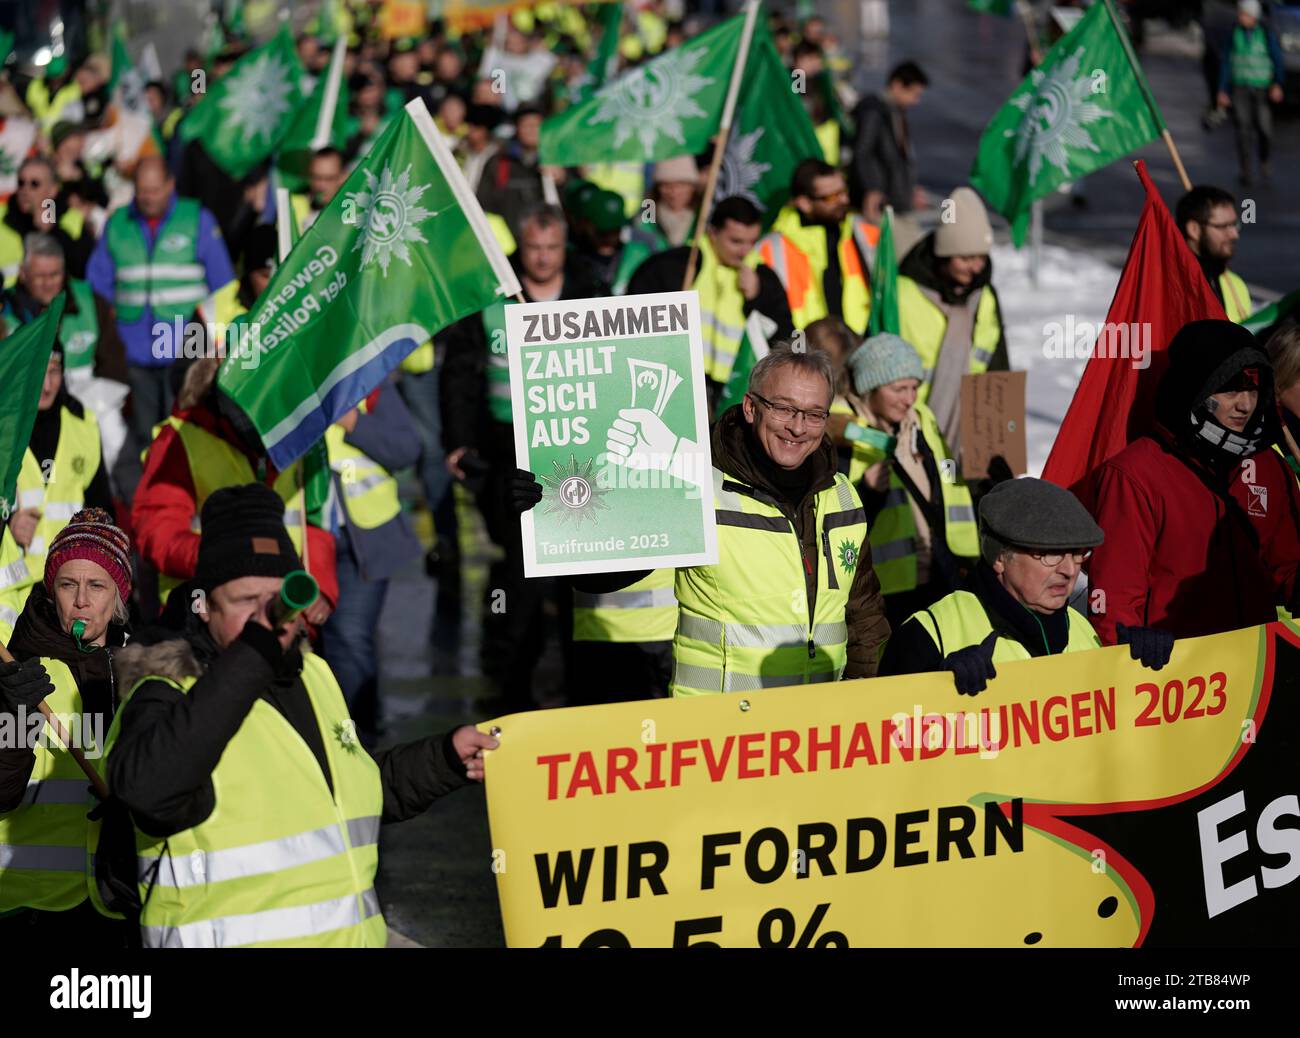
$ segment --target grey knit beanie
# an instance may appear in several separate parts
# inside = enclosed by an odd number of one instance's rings
[[[882,332],[866,340],[848,357],[847,364],[852,374],[855,392],[862,395],[880,386],[905,378],[924,379],[924,373],[921,361],[914,348],[898,335]]]

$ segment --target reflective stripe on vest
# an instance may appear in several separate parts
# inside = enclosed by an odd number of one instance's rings
[[[512,422],[512,411],[504,309],[504,300],[496,300],[482,311],[481,318],[487,341],[488,350],[486,372],[489,412],[494,420],[505,423]]]
[[[0,913],[23,907],[56,912],[80,905],[88,896],[88,854],[91,844],[87,814],[94,801],[85,775],[55,733],[47,720],[33,749],[35,759],[21,805],[0,815]],[[73,675],[65,663],[49,658],[41,659],[55,690],[44,700],[54,714],[66,720],[83,714],[82,700]],[[104,773],[102,756],[87,754],[87,759],[98,773]],[[81,727],[83,743],[88,729]]]
[[[186,887],[221,882],[278,871],[318,861],[347,851],[342,833],[336,824],[303,833],[251,845],[207,852],[195,851],[185,858],[142,856],[138,859],[139,880],[170,887]],[[353,847],[378,843],[380,816],[369,816],[347,820],[348,837]]]
[[[978,597],[969,591],[954,591],[926,610],[917,611],[911,618],[918,621],[940,651],[945,657],[961,649],[981,643],[993,630],[989,617]],[[1069,631],[1065,652],[1085,651],[1102,645],[1089,620],[1076,610],[1067,606]],[[1019,640],[998,636],[992,659],[996,662],[1034,658]]]
[[[865,515],[856,493],[842,474],[815,497],[817,591],[810,617],[803,551],[789,519],[763,497],[714,469],[714,506],[718,527],[719,564],[714,566],[677,569],[675,588],[680,610],[674,641],[674,696],[737,691],[836,680],[846,664],[848,631],[845,614],[849,591],[868,536]]]
[[[922,363],[923,379],[918,392],[918,400],[923,403],[927,400],[934,371],[947,326],[947,316],[918,283],[904,274],[897,278],[901,337],[914,347]],[[989,287],[981,288],[974,321],[968,372],[978,374],[987,370],[1001,338],[1001,321],[995,295]]]
[[[573,606],[573,637],[575,641],[590,642],[627,643],[667,642],[673,638],[678,618],[677,602],[673,591],[674,571],[670,569],[657,569],[627,588],[610,593],[596,594],[575,591]]]
[[[699,293],[702,337],[705,351],[704,372],[707,378],[724,384],[729,378],[744,335],[745,317],[744,309],[745,299],[739,287],[737,271],[719,263],[707,234],[699,237],[700,269],[692,287]],[[758,255],[752,251],[745,259],[744,265],[756,270],[760,262]]]
[[[760,258],[777,272],[785,287],[795,327],[803,328],[830,313],[824,291],[823,277],[828,266],[826,232],[824,228],[804,225],[797,209],[787,204],[778,215],[770,233],[762,239],[759,249]],[[870,267],[873,261],[880,230],[849,213],[840,226],[838,245],[842,285],[840,307],[845,322],[858,334],[865,334],[870,310]]]
[[[1238,24],[1233,30],[1231,56],[1230,54],[1232,84],[1260,88],[1273,84],[1275,72],[1264,28],[1258,25],[1248,31]]]
[[[249,945],[344,946],[383,947],[387,934],[373,884],[378,862],[377,838],[384,797],[378,767],[356,740],[346,704],[329,667],[315,654],[305,653],[301,679],[317,722],[333,787],[332,794],[314,754],[270,704],[258,700],[226,748],[210,776],[216,800],[211,814],[198,825],[160,840],[136,830],[142,909],[140,921],[145,944],[152,947],[225,947]],[[161,680],[186,693],[196,678],[176,682],[156,676],[140,679],[128,695],[145,681]],[[119,711],[109,735],[107,756],[113,754],[124,711]]]
[[[347,516],[349,522],[361,529],[375,529],[394,519],[401,511],[397,480],[391,473],[346,440],[345,430],[337,423],[328,427],[325,438],[331,469],[337,474]]]
[[[142,945],[152,948],[217,948],[278,942],[297,941],[358,926],[373,917],[379,917],[382,926],[381,909],[376,892],[371,888],[359,896],[349,895],[311,904],[274,909],[243,915],[234,915],[175,926],[141,925]]]
[[[147,305],[157,320],[168,321],[187,318],[208,293],[204,266],[196,260],[201,210],[198,201],[177,197],[163,224],[157,229],[151,253],[139,219],[135,218],[128,207],[121,207],[111,215],[105,230],[106,244],[115,269],[114,301],[118,318],[126,324],[141,320]]]

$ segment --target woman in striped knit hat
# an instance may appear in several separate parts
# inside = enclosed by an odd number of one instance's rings
[[[123,946],[128,931],[122,922],[99,914],[90,902],[89,840],[91,827],[86,817],[98,800],[90,776],[64,745],[70,740],[98,779],[102,773],[103,741],[124,690],[115,686],[113,652],[125,643],[132,574],[129,538],[102,508],[80,510],[49,544],[43,582],[32,589],[8,646],[16,662],[0,662],[0,732],[14,732],[14,738],[0,738],[0,944],[9,935],[24,942],[21,946]],[[42,706],[50,708],[63,731],[41,716]]]

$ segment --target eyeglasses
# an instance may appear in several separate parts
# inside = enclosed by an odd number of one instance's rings
[[[840,188],[836,190],[825,194],[812,196],[814,201],[821,202],[827,202],[843,198],[847,198],[849,194],[847,188]]]
[[[775,404],[755,392],[750,391],[748,395],[757,400],[769,409],[774,417],[783,422],[790,422],[800,415],[810,427],[815,428],[824,426],[829,416],[828,411],[813,409],[802,409],[782,404]]]
[[[1217,223],[1202,220],[1203,226],[1217,230],[1240,229],[1240,221],[1235,218],[1234,220],[1225,222]]]
[[[1054,568],[1062,563],[1067,556],[1071,557],[1076,564],[1080,566],[1092,556],[1092,549],[1074,552],[1058,553],[1025,552],[1030,556],[1048,568]]]

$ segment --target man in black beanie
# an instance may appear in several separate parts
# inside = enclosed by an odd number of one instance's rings
[[[1169,346],[1169,366],[1156,392],[1156,430],[1136,440],[1100,467],[1096,483],[1094,517],[1107,533],[1106,543],[1095,552],[1089,571],[1094,624],[1104,643],[1113,644],[1122,625],[1157,627],[1180,638],[1205,635],[1275,621],[1277,605],[1295,602],[1300,561],[1300,491],[1280,455],[1270,448],[1279,434],[1271,365],[1249,331],[1229,321],[1203,320],[1184,325]]]
[[[180,638],[127,648],[117,655],[119,687],[127,698],[115,721],[107,764],[110,786],[132,814],[140,857],[154,862],[139,883],[142,943],[161,947],[273,945],[383,946],[387,934],[373,886],[379,825],[420,815],[440,796],[483,775],[482,751],[498,744],[471,726],[373,753],[362,747],[335,678],[324,660],[302,647],[300,620],[273,627],[271,609],[286,575],[302,567],[283,523],[283,503],[274,491],[258,483],[216,490],[204,505],[193,604],[204,624]]]

